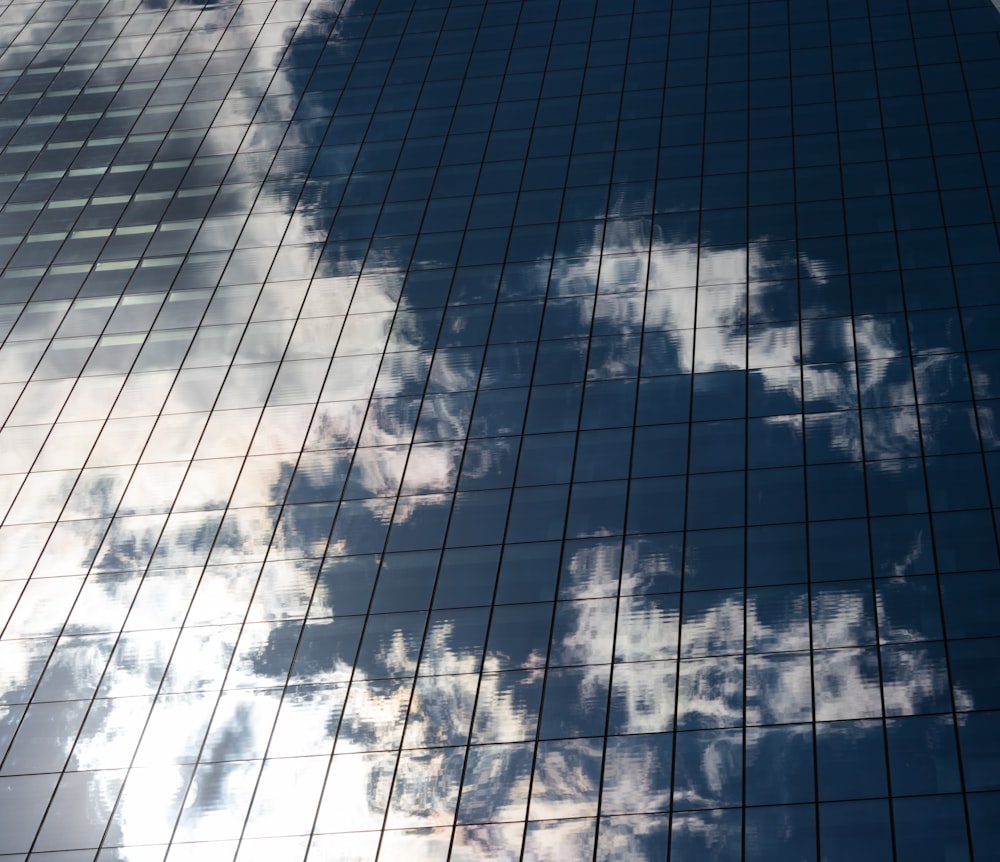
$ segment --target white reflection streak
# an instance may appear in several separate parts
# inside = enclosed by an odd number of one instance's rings
[[[898,577],[903,577],[914,570],[914,564],[926,554],[926,549],[927,539],[923,528],[917,531],[910,545],[910,550],[899,560],[893,564],[893,572]]]
[[[734,844],[732,832],[720,827],[717,819],[719,814],[724,812],[711,811],[707,812],[692,811],[675,818],[673,829],[675,835],[697,836],[699,843],[710,850],[717,848],[722,851]]]
[[[618,547],[613,544],[600,543],[575,550],[568,563],[568,569],[574,582],[571,588],[565,591],[566,598],[583,599],[609,594],[609,587],[612,595],[617,585],[620,553]],[[587,577],[588,573],[595,573],[597,577]]]
[[[888,422],[884,417],[880,423],[866,423],[864,431],[865,450],[868,458],[897,458],[903,455],[915,455],[919,453],[919,435],[920,431],[915,410],[898,410],[884,411],[888,416]],[[912,441],[912,446],[908,445]]]
[[[868,717],[877,704],[879,680],[871,674],[872,653],[852,648],[817,651],[814,664],[824,692],[817,704],[820,718],[843,719]],[[714,687],[712,678],[700,676],[691,688],[681,688],[678,709],[681,715],[697,715],[718,727],[738,725],[740,716],[731,709],[731,698],[740,695],[732,678],[724,674],[724,685]],[[915,647],[913,653],[904,659],[915,668],[911,674],[898,674],[891,684],[894,715],[918,715],[940,694],[941,679],[925,671],[932,664],[932,652]],[[658,646],[663,622],[662,610],[650,598],[632,597],[635,608],[629,646],[630,663],[662,659]],[[780,716],[793,716],[801,713],[804,693],[812,690],[812,675],[808,662],[780,666],[781,684],[768,686],[767,713]],[[855,635],[873,625],[865,602],[857,597],[834,596],[835,610],[824,610],[825,631],[832,642],[852,643]],[[565,636],[562,646],[583,656],[588,644],[607,635],[615,620],[585,612],[592,602],[582,602],[576,628]],[[624,726],[640,729],[648,726],[649,708],[646,689],[636,686],[619,687],[615,708],[621,712],[620,721]],[[737,622],[742,626],[742,604],[727,600],[701,614],[697,628],[707,633],[721,631]],[[784,626],[762,619],[754,602],[746,606],[747,626],[762,643],[781,644],[789,639]],[[606,678],[606,667],[593,664],[583,685],[599,686]],[[972,708],[971,694],[955,686],[954,696],[961,709]],[[707,752],[704,767],[708,777],[717,774],[717,753]],[[919,640],[919,632],[899,633],[899,640]],[[642,602],[648,602],[648,612],[642,613]]]
[[[644,325],[647,330],[676,330],[678,356],[692,356],[697,341],[698,354],[696,372],[746,369],[745,307],[709,302],[699,303],[696,340],[691,301],[695,275],[702,286],[732,286],[745,295],[747,282],[758,282],[802,269],[821,285],[826,281],[824,263],[804,256],[796,259],[769,256],[762,251],[763,244],[755,243],[746,248],[701,249],[671,243],[654,234],[651,253],[645,236],[634,230],[631,236],[623,225],[603,242],[602,282],[627,284],[636,260],[643,261],[650,254],[647,291],[657,291],[656,303],[648,300]],[[786,388],[786,377],[768,369],[801,365],[798,337],[789,337],[793,323],[779,323],[755,328],[751,367],[757,370],[772,388]],[[852,333],[851,321],[841,321],[838,335],[839,345],[863,358],[895,355],[889,329],[878,321],[862,320]],[[550,281],[557,294],[560,287],[582,279],[588,270],[584,258],[602,253],[602,240],[596,228],[592,248],[580,251],[578,259],[555,261]],[[842,383],[837,373],[815,366],[804,368],[818,395],[839,393]],[[802,336],[802,350],[807,354],[814,345],[808,332]],[[750,297],[751,312],[758,311],[762,297]],[[865,382],[867,387],[880,386],[885,374]],[[623,316],[609,321],[623,327],[631,321]],[[644,281],[632,280],[635,290],[643,290]]]
[[[870,677],[864,672],[853,648],[832,650],[817,650],[815,656],[830,656],[831,660],[823,663],[822,671],[829,687],[822,704],[823,710],[847,718],[863,716],[855,713],[855,698],[870,687]],[[842,638],[842,642],[852,642],[857,633],[871,627],[873,622],[867,605],[861,599],[839,595],[836,598],[836,613],[824,612],[824,630],[832,637]],[[941,693],[933,690],[933,679],[926,673],[915,672],[893,682],[894,701],[901,715],[920,714],[922,705]],[[762,639],[772,643],[780,643],[785,634],[780,625],[769,625],[760,619],[755,604],[747,603],[748,629],[752,627]],[[794,691],[808,690],[811,685],[808,675],[808,666],[794,671],[787,687],[790,702],[776,709],[794,709],[798,701]],[[917,649],[913,654],[918,665],[929,666],[930,651]],[[897,636],[900,641],[920,641],[920,632],[899,630]],[[957,702],[971,704],[971,696],[956,685],[954,689]],[[786,689],[785,685],[778,689],[779,694],[785,693]]]
[[[556,820],[538,823],[527,833],[523,857],[524,862],[550,862],[550,860],[565,859],[581,860],[590,858],[593,851],[594,829],[594,821],[590,818],[583,820]]]
[[[909,649],[897,651],[895,657],[894,679],[882,681],[884,703],[888,714],[905,716],[928,711],[923,705],[936,703],[948,686],[947,676],[939,673],[938,665],[930,650],[914,645]],[[973,706],[971,695],[959,686],[952,686],[956,710],[971,710]]]
[[[775,264],[755,249],[724,248],[698,255],[697,249],[657,241],[649,274],[648,288],[665,291],[653,317],[647,317],[646,326],[679,329],[678,351],[689,356],[695,347],[695,333],[685,319],[691,308],[689,273],[697,271],[712,284],[740,284],[769,277]],[[731,327],[739,325],[744,309],[709,309],[698,322],[697,345],[701,370],[744,369],[743,348]],[[632,283],[642,291],[647,245],[623,228],[610,231],[605,242],[596,233],[592,248],[581,251],[581,258],[603,254],[622,255],[609,261],[601,276],[613,282]],[[610,656],[614,619],[595,603],[581,601],[576,627],[562,642],[567,655],[584,663],[599,654]],[[767,368],[792,366],[800,363],[797,345],[777,328],[755,344],[755,362],[772,385],[781,387],[785,378],[769,373]],[[845,652],[842,661],[825,666],[836,713],[849,712],[851,695],[866,684],[860,668]],[[128,797],[128,810],[121,815],[124,842],[139,845],[150,831],[161,832],[167,824],[151,824],[140,798]],[[492,725],[520,729],[520,711],[510,690],[500,690],[495,676],[484,676],[481,685],[496,687],[487,701],[493,705]],[[407,478],[425,491],[436,490],[452,463],[442,455],[424,457]],[[477,658],[448,649],[449,629],[435,630],[433,649],[444,657],[441,667],[456,675],[475,672]],[[373,696],[359,713],[375,724],[397,715],[409,701],[409,689],[388,697]],[[855,334],[859,356],[887,356],[886,334],[877,326],[860,326]],[[295,211],[283,238],[286,243],[307,243],[319,238],[307,212]],[[895,698],[911,711],[927,696],[925,684],[915,672],[912,679],[896,684]],[[586,265],[557,260],[552,269],[552,284],[558,288],[586,278]],[[383,667],[400,670],[410,663],[404,637],[398,632],[381,658]],[[258,222],[251,222],[240,239],[240,246],[273,247],[276,235]],[[682,704],[682,708],[723,717],[729,713],[711,693],[700,691],[700,698]],[[435,705],[460,701],[460,680],[441,675],[434,696]],[[703,767],[709,787],[721,787],[720,751],[710,746],[704,756]],[[864,624],[862,602],[842,607],[836,623],[844,632]],[[707,631],[732,623],[733,606],[727,603],[706,613],[703,623]],[[840,386],[840,378],[817,368],[807,371],[817,392],[834,391]],[[562,780],[581,791],[592,792],[591,776],[565,763]],[[236,152],[242,138],[242,126],[215,127],[227,146],[219,151]],[[344,782],[346,805],[369,776],[359,759],[356,776]],[[15,664],[4,668],[5,677],[27,677],[29,658],[18,656]],[[661,658],[651,649],[643,655],[644,638],[636,637],[630,648],[634,660]],[[224,24],[229,9],[204,10],[204,25]],[[649,708],[636,697],[624,705],[638,723]],[[263,274],[247,265],[238,281],[249,284],[261,281]],[[798,261],[814,278],[823,279],[823,266],[819,261]],[[95,750],[80,749],[82,762],[100,762],[99,740],[94,741]],[[911,421],[900,419],[893,433],[910,437],[917,432]],[[651,634],[662,621],[662,612],[651,606],[646,619]],[[262,494],[276,482],[276,475],[261,473],[257,480]],[[174,725],[179,740],[191,731],[180,714]],[[780,639],[780,629],[755,619],[754,625]],[[439,373],[444,383],[460,377],[445,366]],[[964,709],[971,705],[971,697],[957,690],[956,697]],[[298,98],[289,82],[286,107],[293,107]],[[250,85],[243,85],[242,97],[263,95]],[[395,518],[405,521],[411,509],[401,504]],[[122,568],[128,568],[122,543],[115,550],[122,555]],[[604,671],[595,671],[594,687],[604,679]],[[252,205],[249,191],[244,211],[249,212]],[[242,733],[257,732],[254,727],[240,727]],[[850,339],[851,333],[845,329],[841,338]],[[399,394],[388,387],[384,395]],[[287,466],[275,464],[276,472]]]
[[[776,265],[753,247],[749,249],[727,248],[703,251],[699,257],[696,248],[670,245],[655,237],[647,288],[656,292],[656,302],[649,302],[645,326],[675,331],[674,349],[681,356],[691,356],[695,342],[692,315],[692,273],[699,270],[713,284],[741,284],[768,274]],[[745,317],[743,309],[728,308],[723,304],[707,304],[698,314],[698,370],[744,369],[745,363],[744,333],[737,323]],[[642,277],[648,248],[646,241],[621,226],[604,243],[603,277],[613,284],[634,285],[636,292],[644,291]],[[775,332],[755,345],[754,363],[774,390],[786,385],[784,376],[768,370],[798,364],[797,347],[793,341]],[[452,464],[443,454],[424,454],[412,463],[407,490],[417,493],[450,489]],[[355,465],[365,487],[395,489],[396,480],[376,458]],[[294,461],[292,455],[273,465],[273,474],[254,476],[256,488],[244,477],[243,492],[262,500]],[[819,367],[806,367],[808,386],[816,396],[829,396],[845,384],[839,375]],[[395,286],[389,280],[365,279],[363,308],[371,308],[375,293],[385,294],[374,305],[395,308],[398,302]],[[553,293],[587,274],[589,264],[572,261],[555,261],[550,284]],[[383,424],[392,420],[369,410],[365,433],[372,442],[396,440],[400,432]],[[858,331],[859,348],[871,355],[884,355],[880,341],[884,336],[879,327],[871,326]],[[309,233],[309,212],[298,210],[292,215],[289,237]],[[438,353],[434,371],[443,382],[458,377],[460,372],[449,369],[449,357]],[[464,419],[441,404],[442,419],[457,428],[464,427]],[[402,382],[389,379],[380,388],[380,396],[398,396]],[[415,348],[403,330],[392,347],[404,353]],[[592,247],[580,252],[593,258],[602,251],[602,240],[596,229]],[[273,236],[263,234],[259,237],[243,237],[241,246],[275,241]],[[249,270],[239,279],[248,283],[260,282],[264,273]],[[370,322],[371,314],[348,313],[348,322]],[[240,529],[229,536],[229,546],[238,546],[246,530]],[[404,505],[396,511],[396,522],[405,522],[411,510]],[[916,431],[899,418],[899,431],[912,435]],[[263,230],[258,221],[250,220],[247,230]],[[807,261],[806,268],[819,273],[823,267]],[[628,304],[621,304],[619,314],[630,315]],[[119,540],[116,550],[120,553],[127,545]],[[236,254],[233,261],[251,260]],[[248,211],[252,203],[249,196],[245,204]],[[846,329],[841,338],[851,338]],[[120,567],[129,568],[124,559]]]
[[[613,603],[599,599],[570,602],[563,605],[564,611],[573,613],[576,619],[576,627],[562,639],[562,649],[563,663],[569,665],[592,665],[599,679],[594,680],[592,685],[585,685],[586,690],[591,693],[601,690],[600,678],[606,677],[606,670],[597,670],[611,659],[614,634],[615,615],[613,609]]]
[[[121,831],[119,844],[138,845],[148,842],[150,835],[169,835],[175,818],[173,813],[148,805],[145,793],[125,794],[115,817]],[[178,702],[173,706],[177,718],[162,725],[171,728],[173,737],[165,744],[170,751],[182,750],[192,731],[185,704]],[[100,735],[87,739],[82,737],[75,751],[77,762],[85,764],[103,763],[106,741]],[[258,220],[250,220],[248,229],[240,239],[240,246],[272,247],[277,239],[271,226],[266,227]],[[220,146],[219,152],[233,153],[238,150],[243,137],[244,127],[239,125],[216,125],[212,130]],[[288,228],[285,241],[294,243],[312,241],[315,233],[307,215],[296,212]],[[2,676],[13,679],[26,679],[30,671],[31,656],[21,652],[8,657]],[[231,5],[204,8],[198,27],[224,27],[231,16]],[[259,487],[254,496],[262,497],[277,480],[277,474],[295,462],[290,456],[286,462],[275,463],[270,473],[261,471],[255,479]],[[114,550],[116,568],[127,569],[135,559],[126,559],[130,544],[134,554],[139,552],[134,543],[125,542],[121,536]],[[264,95],[266,85],[244,83],[238,96],[258,98]],[[285,98],[287,114],[292,113],[298,100],[295,88],[289,83],[285,87],[290,94]],[[249,269],[237,280],[249,284],[262,281],[263,273]],[[229,795],[238,795],[239,788],[213,788],[217,798],[224,799]],[[237,729],[240,734],[254,734],[264,731],[242,721]],[[247,193],[242,211],[250,213],[256,193],[256,189]],[[197,778],[188,793],[186,806],[190,806],[198,796]],[[256,28],[243,28],[247,32],[245,48],[250,49],[256,34]],[[110,783],[105,788],[98,783],[94,791],[99,794],[118,792]],[[105,608],[95,600],[93,616],[103,618],[106,614]],[[190,537],[177,536],[178,551],[192,543]],[[139,667],[128,666],[121,669],[129,675],[142,672]],[[371,705],[373,716],[379,712],[379,704],[375,701]],[[137,519],[135,523],[144,534],[145,521]],[[108,610],[113,608],[110,591],[105,604]],[[74,555],[79,557],[87,550],[81,547]],[[122,710],[127,710],[132,701],[125,700]],[[120,724],[127,726],[129,717],[124,716]],[[353,0],[346,0],[342,7],[349,8]],[[307,17],[301,26],[307,27],[311,24]],[[128,850],[123,850],[120,857],[128,858]],[[179,773],[171,772],[177,781],[181,781]],[[114,717],[109,717],[109,726],[114,727]],[[240,777],[233,773],[229,780],[235,781]],[[286,71],[280,71],[278,77],[288,76]],[[229,29],[230,36],[241,31]],[[160,547],[158,554],[168,549]],[[179,782],[176,793],[182,789]]]

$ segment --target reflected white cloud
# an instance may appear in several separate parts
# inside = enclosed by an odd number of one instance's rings
[[[522,860],[526,862],[543,862],[564,855],[568,858],[581,859],[591,858],[593,852],[596,824],[593,818],[529,822],[525,836]]]
[[[207,305],[206,325],[196,337],[190,321],[140,342],[133,323],[114,326],[97,350],[119,348],[139,357],[132,374],[83,377],[70,394],[69,376],[32,383],[31,401],[17,401],[0,443],[7,521],[0,537],[0,578],[16,586],[0,599],[0,618],[11,621],[0,647],[0,703],[27,700],[67,615],[72,633],[129,631],[116,646],[100,689],[102,713],[72,751],[76,769],[127,764],[129,749],[139,746],[107,839],[108,845],[166,842],[179,816],[178,839],[222,841],[218,847],[177,847],[170,859],[234,848],[248,811],[248,836],[309,830],[311,803],[319,805],[318,831],[396,829],[385,838],[381,856],[432,857],[446,852],[456,805],[467,826],[456,835],[453,858],[516,858],[520,829],[478,826],[478,820],[523,818],[543,670],[479,674],[480,668],[506,667],[510,657],[460,638],[451,620],[426,628],[422,615],[379,618],[361,638],[361,662],[345,650],[320,667],[299,665],[302,618],[340,614],[340,599],[318,573],[320,557],[383,553],[386,541],[411,542],[404,528],[448,510],[467,434],[481,356],[461,352],[475,325],[474,317],[445,316],[444,332],[459,346],[428,350],[438,322],[408,316],[399,256],[339,241],[309,283],[333,214],[332,200],[297,205],[291,178],[312,159],[307,127],[283,122],[298,107],[301,84],[278,65],[292,29],[279,27],[255,58],[263,74],[241,74],[212,130],[203,156],[276,151],[289,191],[249,182],[230,199],[234,213],[208,218],[194,239],[195,252],[231,252],[220,292],[161,293],[149,308]],[[622,734],[663,733],[679,728],[709,728],[681,767],[673,798],[686,809],[731,804],[739,735],[725,730],[747,722],[784,723],[881,715],[872,603],[862,595],[820,595],[799,609],[813,637],[734,595],[705,600],[680,625],[676,596],[652,593],[680,583],[679,550],[644,539],[576,546],[565,557],[552,650],[553,663],[581,666],[578,706],[602,700],[611,674],[611,727]],[[519,276],[526,295],[566,298],[579,317],[567,329],[593,336],[588,382],[675,373],[755,372],[766,391],[787,393],[793,413],[804,397],[809,428],[820,428],[838,460],[919,455],[916,413],[901,407],[861,423],[840,422],[869,398],[905,398],[884,360],[897,356],[898,333],[888,319],[768,322],[768,281],[802,274],[824,287],[825,263],[772,250],[765,244],[697,249],[650,232],[648,224],[622,219],[585,229],[573,257],[524,266]],[[585,818],[531,823],[524,859],[585,858],[593,849],[602,745],[587,739],[543,741],[531,793],[531,818]],[[933,650],[920,646],[896,656],[897,675],[884,684],[886,708],[900,716],[919,712],[942,692]],[[111,647],[101,638],[102,650],[57,651],[43,687],[90,681]],[[317,838],[311,858],[371,858],[379,839],[365,834]],[[680,815],[674,830],[714,853],[731,840],[710,815]],[[657,811],[668,805],[645,760],[636,759],[636,781],[620,799],[606,789],[609,806],[638,795]],[[465,460],[463,482],[489,477],[504,456],[498,447]],[[280,706],[277,691],[293,674],[329,689]],[[359,148],[335,143],[322,154],[326,171],[349,173]],[[646,824],[598,850],[639,859]],[[235,7],[210,5],[196,12],[202,34],[224,26]],[[319,27],[349,2],[311,7],[301,28]],[[945,362],[931,358],[920,367],[927,384],[950,375]],[[461,749],[471,734],[475,744],[460,804]],[[228,47],[248,51],[258,29],[227,33]],[[34,366],[36,346],[26,347],[9,367]],[[46,369],[69,375],[70,360],[52,355]],[[742,665],[744,629],[759,652]],[[307,474],[297,456],[304,442],[316,471]],[[27,580],[36,563],[59,579]],[[295,481],[303,498],[279,511]],[[152,703],[151,720],[139,742],[138,721]],[[425,381],[440,398],[419,404]],[[298,852],[302,843],[288,842],[268,852]],[[970,709],[971,695],[956,689],[956,704]],[[416,265],[446,264],[421,251]],[[31,465],[49,470],[19,484]],[[541,665],[545,657],[535,648],[524,664]],[[335,446],[348,454],[331,467]],[[334,512],[344,482],[347,503]]]
[[[597,859],[601,862],[612,862],[619,859],[637,860],[637,862],[657,862],[665,857],[667,850],[669,821],[666,815],[655,816],[638,815],[609,817],[601,820],[598,838]]]
[[[451,854],[451,862],[485,862],[490,859],[499,862],[520,862],[524,828],[523,823],[499,823],[456,827]]]

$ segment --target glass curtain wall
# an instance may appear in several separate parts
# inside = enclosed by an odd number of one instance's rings
[[[996,862],[1000,857],[1000,572],[994,502],[1000,491],[1000,12],[984,0],[11,0],[0,16],[0,862],[647,860],[651,862]]]

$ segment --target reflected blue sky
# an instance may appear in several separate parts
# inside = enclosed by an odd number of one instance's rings
[[[999,705],[987,666],[993,626],[975,622],[974,599],[944,583],[998,565],[992,520],[992,339],[979,319],[978,266],[997,258],[988,205],[962,219],[944,193],[986,184],[965,179],[978,112],[948,114],[939,98],[964,65],[995,63],[995,45],[959,59],[930,36],[936,13],[851,9],[843,17],[750,5],[750,26],[708,10],[611,3],[590,12],[502,3],[419,9],[360,1],[134,5],[66,9],[49,1],[0,16],[2,176],[0,315],[0,735],[0,855],[101,847],[99,860],[305,858],[664,858],[752,858],[816,848],[815,825],[841,823],[833,802],[911,793],[959,794],[957,735]],[[935,847],[962,853],[956,796],[941,796]],[[947,27],[993,33],[993,12],[982,4],[954,9]],[[933,735],[939,784],[903,764]],[[911,33],[920,40],[926,83],[896,57]],[[921,799],[896,799],[899,824],[922,823]],[[874,39],[869,63],[841,58]],[[865,769],[867,785],[844,774],[843,762]],[[971,749],[992,752],[977,724]]]

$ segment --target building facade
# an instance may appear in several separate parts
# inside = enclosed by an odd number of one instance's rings
[[[255,860],[670,860],[674,862],[987,862],[1000,859],[1000,570],[994,503],[1000,484],[1000,13],[983,0],[12,0],[0,23],[0,862],[251,862]]]

